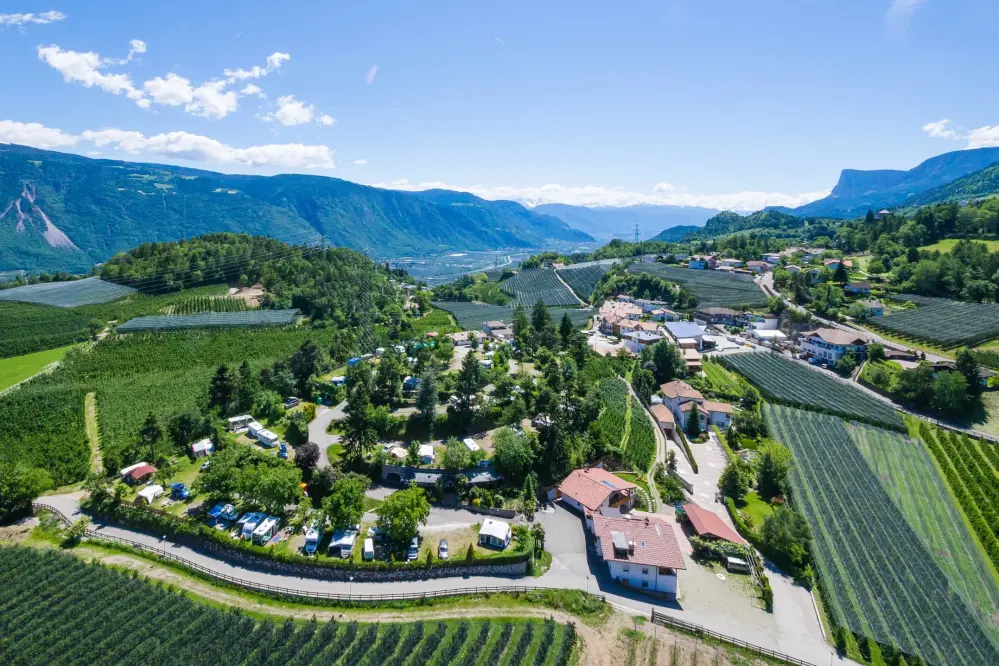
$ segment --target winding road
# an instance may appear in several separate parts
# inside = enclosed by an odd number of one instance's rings
[[[338,443],[341,439],[340,435],[329,434],[326,430],[332,421],[347,418],[344,409],[347,403],[344,401],[334,407],[318,406],[315,419],[309,423],[309,441],[316,443],[320,450],[320,456],[317,465],[317,469],[330,464],[327,449],[333,444]]]

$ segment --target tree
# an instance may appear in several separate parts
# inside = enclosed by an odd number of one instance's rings
[[[743,410],[736,413],[733,418],[732,424],[739,435],[754,439],[767,435],[766,425],[760,413],[754,410]]]
[[[868,347],[868,360],[873,363],[881,362],[886,359],[884,346],[875,342]]]
[[[252,409],[259,386],[247,361],[245,359],[241,364],[237,374],[235,390],[233,397],[232,410],[236,412],[247,412]]]
[[[525,518],[530,522],[534,520],[537,497],[536,482],[535,484],[534,475],[529,473],[525,478],[521,494],[522,505]]]
[[[228,416],[232,404],[236,389],[235,381],[228,367],[224,365],[220,365],[217,369],[209,385],[208,398],[208,407],[218,410],[224,416]]]
[[[283,514],[285,506],[296,503],[301,494],[302,473],[295,466],[287,464],[272,466],[265,464],[259,464],[254,467],[245,468],[239,476],[239,490],[241,497],[250,503],[258,506],[270,514],[278,515]]]
[[[958,416],[965,411],[969,401],[969,387],[964,375],[959,372],[941,372],[933,379],[933,396],[931,404],[935,411],[947,416]]]
[[[691,439],[696,439],[701,436],[702,431],[700,415],[700,411],[695,405],[688,413],[686,420],[686,428],[687,436]]]
[[[307,482],[311,479],[314,469],[320,458],[321,451],[318,445],[313,442],[307,442],[295,448],[295,463],[301,471],[303,479]]]
[[[359,462],[367,452],[373,449],[377,441],[377,433],[374,426],[373,407],[371,403],[372,388],[372,376],[370,366],[365,362],[360,362],[348,368],[346,377],[347,389],[347,418],[344,422],[344,434],[343,439],[344,457],[353,463]]]
[[[533,352],[534,345],[533,341],[534,337],[531,321],[526,310],[522,304],[518,304],[514,312],[512,324],[515,342],[518,349],[529,354]]]
[[[318,346],[311,340],[307,340],[289,359],[289,369],[295,378],[298,395],[302,396],[306,395],[310,379],[319,372],[322,362],[322,353]]]
[[[431,434],[439,402],[438,397],[439,386],[437,374],[433,369],[429,369],[420,377],[418,391],[416,398],[416,407],[419,411],[420,417],[427,426],[428,430]]]
[[[348,473],[335,481],[329,493],[322,502],[322,508],[325,518],[334,530],[351,527],[359,523],[363,512],[363,503],[365,491],[370,487],[370,478],[354,473]]]
[[[676,451],[671,449],[667,451],[666,458],[666,469],[670,472],[676,473],[677,469],[677,456]]]
[[[656,384],[663,384],[686,376],[686,363],[683,355],[678,348],[669,341],[664,340],[643,349],[639,359],[642,367],[652,371]]]
[[[722,491],[725,496],[729,497],[738,504],[742,503],[746,494],[751,488],[751,473],[745,464],[740,461],[736,460],[727,463],[718,481],[718,486]]]
[[[402,384],[405,373],[405,369],[401,355],[390,351],[382,355],[380,360],[375,384],[377,397],[381,404],[394,405],[402,400]]]
[[[559,327],[559,335],[562,348],[567,349],[570,345],[572,339],[574,328],[567,312],[564,312]]]
[[[29,466],[22,462],[5,462],[0,464],[0,523],[25,515],[29,514],[31,510],[31,503],[44,492],[52,488],[53,483],[51,477],[45,470]]]
[[[285,440],[294,447],[298,447],[308,441],[309,435],[309,428],[304,414],[300,412],[295,412],[289,418],[285,433]]]
[[[981,394],[982,390],[981,378],[979,373],[980,369],[974,355],[974,353],[967,349],[960,349],[955,356],[957,371],[963,375],[967,384],[967,392],[969,396],[976,397]]]
[[[844,284],[848,281],[849,277],[845,264],[842,259],[837,265],[833,275],[833,280],[840,284]]]
[[[418,441],[412,440],[407,447],[406,463],[408,466],[415,467],[419,466],[420,462],[420,458],[419,451],[420,445]]]
[[[758,490],[760,498],[768,502],[779,497],[787,497],[790,491],[789,474],[791,466],[791,455],[786,448],[774,442],[769,442],[759,449],[760,456],[757,473]]]
[[[534,455],[530,440],[526,434],[519,434],[509,428],[501,428],[495,432],[493,439],[493,462],[498,472],[506,479],[521,479],[530,473],[534,463]]]
[[[467,447],[456,438],[452,437],[445,442],[445,450],[442,461],[443,468],[450,471],[457,471],[467,469],[471,466],[471,456]]]
[[[173,416],[168,422],[167,429],[170,439],[176,448],[183,450],[201,434],[203,422],[195,413],[188,411],[184,411]]]
[[[377,527],[385,535],[389,542],[399,547],[404,546],[417,536],[420,524],[425,524],[430,512],[430,507],[425,491],[414,485],[402,490],[397,491],[388,496],[378,509],[378,516]]]
[[[540,552],[544,550],[545,540],[546,535],[544,527],[540,522],[532,524],[531,529],[531,534],[534,540],[535,550],[536,552]]]
[[[632,387],[644,404],[649,404],[651,397],[655,392],[657,387],[654,375],[650,370],[639,368],[634,371],[632,377]]]
[[[779,566],[803,567],[809,562],[809,546],[811,539],[811,533],[807,523],[803,516],[787,506],[778,506],[775,511],[764,519],[760,532],[761,542],[763,549]]]
[[[856,369],[857,363],[856,353],[850,348],[835,364],[835,368],[840,374],[847,375],[851,374]]]
[[[925,408],[929,406],[934,397],[934,379],[932,367],[922,364],[916,368],[904,370],[897,375],[896,384],[894,394],[902,401],[918,408]]]
[[[534,340],[536,347],[548,349],[553,351],[557,350],[557,339],[555,326],[550,313],[545,303],[539,298],[532,309],[531,320],[531,327],[534,333]]]
[[[457,410],[464,417],[470,417],[475,401],[475,397],[481,385],[481,371],[478,358],[473,354],[467,354],[462,363],[462,367],[457,379],[456,393],[457,399]]]
[[[155,462],[156,454],[156,446],[163,440],[163,433],[154,414],[149,413],[144,423],[139,432],[139,446],[141,451],[148,451],[151,463]]]
[[[81,516],[66,530],[63,544],[68,546],[78,544],[86,534],[91,524],[91,518],[88,516]]]
[[[329,495],[336,480],[339,476],[337,470],[330,465],[326,465],[313,472],[308,488],[310,496],[317,505],[321,504],[322,500]]]

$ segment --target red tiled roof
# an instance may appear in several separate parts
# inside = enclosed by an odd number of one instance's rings
[[[733,409],[732,405],[726,403],[707,401],[705,401],[702,406],[705,411],[710,412],[720,412],[729,414],[733,413]]]
[[[139,479],[149,474],[155,473],[155,468],[147,464],[138,467],[132,470],[128,474],[128,476],[133,479]]]
[[[686,569],[672,526],[656,518],[648,519],[606,518],[596,513],[593,517],[593,527],[595,536],[599,537],[601,549],[605,560],[676,569]],[[611,532],[621,532],[629,543],[634,542],[636,548],[625,556],[621,553],[615,553]]]
[[[587,508],[596,511],[611,494],[616,491],[634,489],[638,487],[634,484],[624,480],[600,468],[585,468],[572,471],[558,486],[560,492],[574,499]]]
[[[664,404],[655,404],[650,407],[650,412],[657,422],[661,424],[663,423],[674,424],[675,420],[669,409]]]
[[[744,546],[747,542],[734,530],[726,525],[718,515],[693,503],[687,503],[682,506],[696,533],[702,537],[707,536],[721,539]]]
[[[662,385],[661,384],[660,388],[664,395],[669,398],[688,398],[698,400],[703,400],[702,394],[687,383],[681,380],[676,380]]]

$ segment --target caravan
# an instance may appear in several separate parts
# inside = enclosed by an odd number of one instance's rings
[[[359,532],[360,526],[356,525],[351,528],[336,530],[333,534],[329,543],[328,552],[328,557],[340,557],[345,559],[350,558]]]
[[[266,516],[252,533],[252,540],[254,544],[262,546],[267,544],[277,533],[279,526],[279,519],[276,517]]]
[[[320,519],[313,522],[306,531],[304,549],[305,554],[311,556],[316,554],[319,544],[323,537],[324,530],[323,527],[324,520]]]
[[[278,445],[279,441],[279,436],[271,431],[270,430],[262,429],[257,434],[258,443],[262,446],[268,448],[272,448]]]
[[[266,514],[253,512],[254,513],[248,513],[239,519],[238,523],[240,531],[240,538],[243,540],[249,540],[260,523],[266,518]]]

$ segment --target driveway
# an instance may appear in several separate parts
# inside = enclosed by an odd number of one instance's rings
[[[341,437],[327,432],[327,428],[332,421],[347,418],[344,409],[347,403],[344,401],[332,408],[321,405],[317,407],[316,418],[309,425],[309,440],[317,444],[320,450],[320,455],[317,467],[322,467],[330,464],[327,450],[329,446],[340,441]]]

